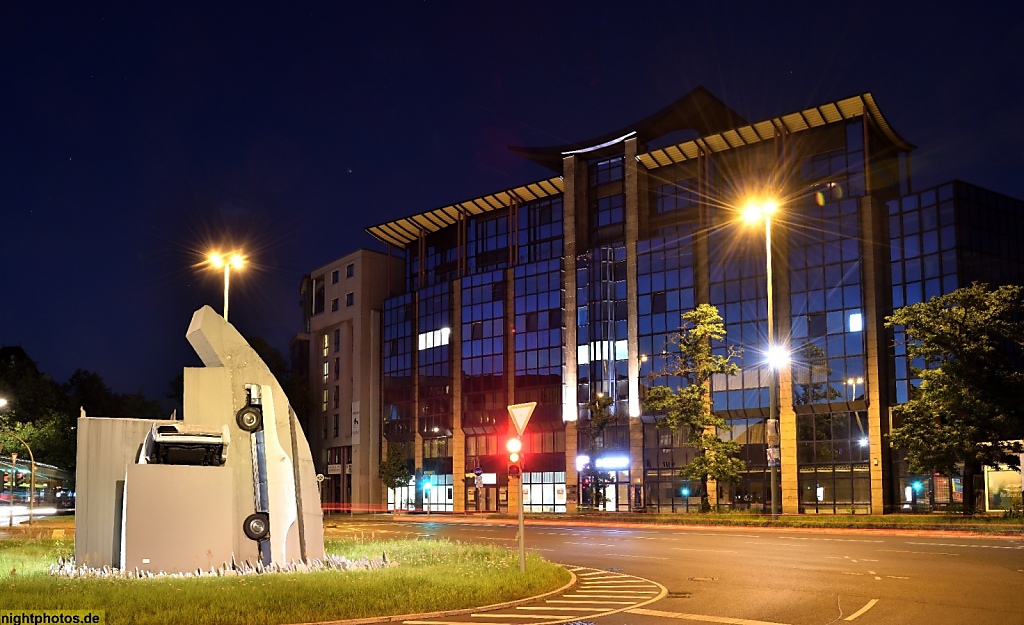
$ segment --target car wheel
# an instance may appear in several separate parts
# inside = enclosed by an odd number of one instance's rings
[[[236,423],[242,430],[247,432],[252,433],[262,429],[263,423],[262,411],[258,408],[253,406],[245,406],[236,413]]]
[[[267,513],[259,512],[248,515],[243,523],[243,530],[246,536],[252,540],[257,541],[264,539],[269,533],[269,518]]]

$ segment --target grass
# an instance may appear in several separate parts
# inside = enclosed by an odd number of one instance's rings
[[[122,580],[77,580],[48,577],[46,567],[60,555],[70,555],[73,549],[71,540],[41,539],[0,539],[0,609],[28,609],[105,610],[107,623],[218,623],[298,623],[456,609],[506,601],[550,591],[569,581],[569,573],[535,555],[528,555],[526,573],[518,572],[518,554],[503,548],[441,541],[344,539],[327,541],[327,552],[353,558],[386,555],[399,566],[376,571],[326,572],[233,578]]]

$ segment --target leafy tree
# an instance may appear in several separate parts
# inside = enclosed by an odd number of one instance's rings
[[[1020,439],[1024,433],[1024,374],[1024,287],[1005,286],[990,290],[987,284],[976,284],[898,310],[885,320],[888,328],[903,328],[907,355],[912,364],[911,371],[921,384],[912,390],[908,402],[894,407],[893,413],[901,424],[891,432],[891,444],[906,451],[910,470],[918,472],[942,471],[952,475],[961,465],[964,493],[964,515],[973,515],[975,503],[974,477],[981,474],[983,466],[1007,465],[1019,470]]]
[[[611,409],[614,402],[613,398],[598,392],[592,397],[591,401],[584,405],[590,416],[589,425],[583,430],[589,442],[588,456],[592,459],[583,472],[584,477],[589,486],[591,505],[596,508],[602,507],[604,503],[604,489],[607,480],[603,474],[593,465],[599,450],[598,442],[603,440],[603,435],[606,428],[615,421],[615,417]]]
[[[380,462],[378,473],[385,487],[393,490],[407,486],[414,475],[408,458],[398,444],[389,444],[386,457]]]
[[[648,390],[643,402],[645,411],[658,416],[658,426],[682,431],[686,444],[695,449],[695,458],[679,471],[686,480],[699,480],[701,484],[701,512],[710,511],[707,484],[710,479],[730,483],[738,482],[745,465],[738,457],[739,445],[735,442],[721,440],[719,433],[730,429],[726,421],[712,412],[709,393],[710,380],[713,374],[735,375],[740,368],[731,360],[740,353],[734,347],[727,347],[725,355],[713,353],[712,342],[721,342],[725,335],[724,324],[716,308],[707,304],[700,304],[693,310],[682,315],[682,324],[679,331],[673,338],[678,347],[678,352],[669,354],[664,371],[652,373],[654,377],[679,377],[682,382],[678,389],[667,386],[655,386]]]

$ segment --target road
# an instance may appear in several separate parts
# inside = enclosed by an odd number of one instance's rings
[[[1024,625],[1024,538],[974,537],[949,533],[841,531],[750,528],[717,528],[549,524],[526,526],[527,548],[575,570],[582,587],[531,606],[446,620],[450,622],[541,624],[569,620],[600,625],[666,625],[675,622],[730,623],[736,625],[820,625],[852,622],[858,625]],[[516,525],[486,521],[426,520],[421,517],[415,521],[385,519],[340,521],[338,529],[384,536],[415,536],[515,546]]]

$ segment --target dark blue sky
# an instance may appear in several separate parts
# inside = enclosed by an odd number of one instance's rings
[[[76,367],[98,371],[116,391],[162,396],[179,368],[199,364],[183,337],[193,310],[205,303],[221,310],[221,276],[197,266],[204,250],[225,241],[246,248],[253,265],[232,280],[231,319],[244,334],[263,336],[284,351],[301,322],[297,291],[302,274],[360,247],[379,248],[363,227],[546,177],[549,173],[506,152],[506,144],[547,145],[581,140],[623,127],[664,106],[700,84],[752,121],[871,90],[895,130],[916,146],[913,181],[918,188],[956,177],[1024,198],[1024,4],[943,2],[703,2],[564,2],[196,3],[1,3],[0,16],[0,344],[22,345],[43,369],[62,382]]]

